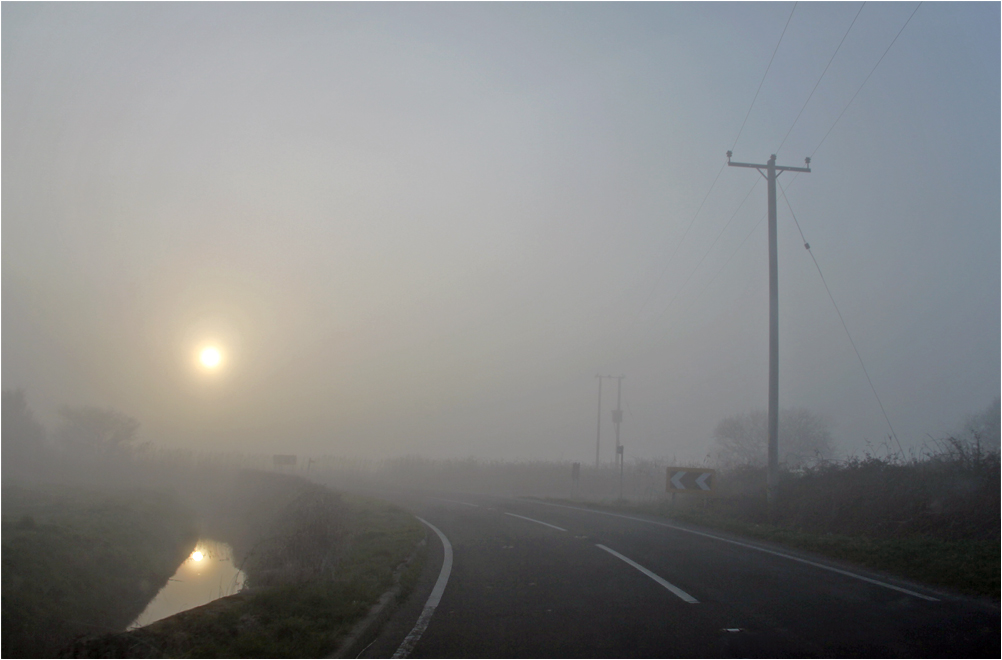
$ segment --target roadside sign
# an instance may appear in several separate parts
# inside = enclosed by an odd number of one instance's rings
[[[668,467],[667,474],[666,492],[673,493],[684,493],[710,495],[715,494],[716,476],[716,471],[711,469],[693,468],[682,468]]]

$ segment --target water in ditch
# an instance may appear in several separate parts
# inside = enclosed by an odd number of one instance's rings
[[[200,539],[190,556],[180,565],[175,573],[139,616],[127,629],[136,629],[182,611],[203,605],[213,600],[237,593],[243,587],[244,575],[233,563],[232,550],[227,544],[207,539]]]

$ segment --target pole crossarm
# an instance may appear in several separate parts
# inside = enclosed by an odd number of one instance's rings
[[[778,172],[787,171],[806,173],[812,172],[809,166],[810,162],[810,157],[805,159],[806,167],[779,166],[774,164],[776,156],[773,154],[770,160],[773,164],[774,169]],[[736,162],[731,161],[732,152],[727,151],[728,162],[728,166],[751,168],[762,170],[769,167],[769,164],[759,164]]]

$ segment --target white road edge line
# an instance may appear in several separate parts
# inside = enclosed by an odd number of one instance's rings
[[[437,580],[414,627],[403,641],[392,657],[397,658],[407,658],[412,651],[426,629],[447,585],[451,572],[453,560],[453,550],[449,541],[441,531],[429,522],[419,517],[414,516],[421,522],[437,534],[443,544],[444,554],[443,564]]]
[[[674,525],[641,518],[592,509],[557,504],[546,502],[536,501],[536,503],[555,507],[577,510],[647,523],[716,540],[765,553],[809,565],[856,579],[932,602],[940,602],[939,598],[928,596],[908,589],[870,578],[844,570],[784,553],[706,533],[688,529]]]
[[[538,520],[516,514],[505,512],[505,515],[533,522],[562,532],[566,532],[567,530],[561,527],[548,523]]]
[[[698,604],[698,600],[681,589],[675,586],[641,565],[608,547],[601,544],[596,544],[597,547],[602,549],[623,561],[633,567],[659,584],[687,603]]]
[[[458,504],[470,507],[479,508],[480,505],[465,502],[449,499],[430,496],[428,497],[431,499]]]

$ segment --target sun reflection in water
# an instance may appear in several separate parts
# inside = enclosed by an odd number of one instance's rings
[[[194,549],[160,591],[148,604],[143,613],[130,625],[129,629],[140,627],[174,614],[238,592],[243,588],[244,574],[234,565],[231,548],[227,544],[201,538]]]

